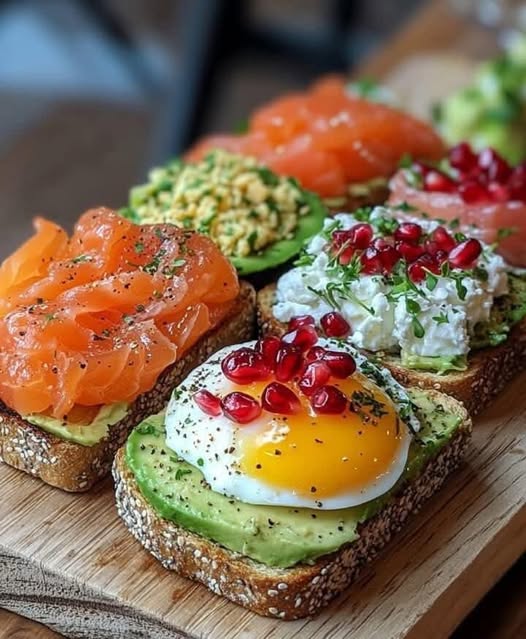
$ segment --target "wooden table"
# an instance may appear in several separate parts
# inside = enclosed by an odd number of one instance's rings
[[[424,7],[389,44],[370,57],[360,70],[365,76],[388,77],[396,67],[417,55],[439,51],[462,53],[474,58],[483,58],[495,50],[494,36],[476,25],[468,23],[450,12],[444,0],[435,0]],[[477,636],[486,639],[513,639],[526,635],[526,581],[523,577],[526,572],[526,559],[523,558],[487,596],[455,632],[454,639],[467,639]],[[26,639],[52,639],[60,636],[45,627],[0,609],[0,639]],[[428,636],[433,636],[430,628]]]

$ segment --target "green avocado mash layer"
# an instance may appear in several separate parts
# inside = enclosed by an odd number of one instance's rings
[[[26,416],[23,418],[30,423],[38,426],[42,429],[62,439],[76,443],[87,447],[94,446],[107,436],[109,427],[114,425],[126,416],[129,407],[127,403],[121,402],[101,407],[95,418],[90,424],[72,423],[58,419],[52,416],[35,414]]]
[[[151,171],[147,183],[133,188],[130,193],[129,206],[120,210],[122,215],[137,223],[170,223],[208,235],[231,261],[242,276],[275,267],[288,261],[298,253],[305,242],[319,231],[328,210],[316,195],[302,189],[295,179],[278,175],[252,158],[216,149],[199,162],[191,163],[177,159]]]
[[[526,317],[526,277],[522,277],[512,274],[508,274],[508,280],[509,292],[505,295],[495,299],[488,321],[475,326],[474,334],[471,339],[471,345],[472,349],[478,349],[486,347],[496,346],[506,341],[512,328]]]
[[[126,463],[133,473],[142,494],[160,516],[225,547],[269,566],[286,568],[299,563],[308,563],[358,538],[358,525],[375,515],[399,486],[416,475],[428,460],[435,456],[462,425],[461,417],[446,412],[443,406],[432,402],[424,391],[411,391],[411,398],[423,426],[411,443],[408,462],[403,475],[396,486],[387,494],[358,507],[328,511],[303,508],[272,507],[247,504],[214,492],[208,487],[200,470],[181,460],[166,446],[163,415],[150,417],[134,429],[126,444],[125,453]]]

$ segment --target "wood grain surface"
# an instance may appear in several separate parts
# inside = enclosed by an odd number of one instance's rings
[[[222,638],[249,637],[260,639],[272,637],[333,638],[352,636],[356,639],[411,637],[418,638],[432,631],[434,637],[446,637],[526,549],[526,504],[526,398],[520,394],[526,382],[526,374],[515,380],[486,413],[476,419],[473,445],[466,464],[409,524],[378,561],[368,567],[359,583],[316,619],[288,623],[257,617],[198,586],[167,572],[134,541],[117,518],[109,480],[87,495],[67,495],[3,465],[0,469],[3,497],[0,506],[0,605],[53,627],[68,636],[97,638],[134,636]]]

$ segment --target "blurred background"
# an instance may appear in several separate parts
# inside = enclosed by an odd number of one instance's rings
[[[3,255],[29,234],[32,215],[44,214],[69,225],[85,208],[100,204],[123,206],[130,186],[143,180],[149,167],[183,150],[202,133],[239,127],[253,108],[281,93],[300,87],[329,70],[349,71],[381,44],[423,3],[419,0],[189,0],[0,0],[0,246]]]

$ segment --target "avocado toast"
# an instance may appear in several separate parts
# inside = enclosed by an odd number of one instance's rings
[[[0,331],[2,340],[0,387],[0,460],[67,491],[84,491],[109,472],[115,452],[132,428],[149,414],[163,409],[174,385],[216,349],[238,339],[239,334],[249,338],[253,330],[255,295],[250,284],[239,285],[235,271],[208,238],[166,226],[136,226],[107,209],[96,209],[81,217],[71,238],[56,224],[40,219],[36,221],[36,234],[0,266]],[[207,264],[214,272],[206,274]]]
[[[267,355],[276,344],[275,338],[224,349],[196,370],[175,389],[166,413],[148,418],[133,431],[125,446],[118,451],[113,468],[118,512],[130,531],[165,567],[204,584],[214,592],[263,615],[289,620],[313,615],[354,581],[362,565],[373,558],[402,526],[409,514],[418,510],[459,463],[469,441],[471,422],[460,402],[434,391],[405,390],[383,369],[377,367],[351,349],[333,341],[319,341],[314,350],[331,369],[330,385],[307,391],[303,383],[309,372],[295,373],[287,366],[288,382],[277,350],[274,372],[282,381],[278,396],[275,381],[262,388],[262,375],[269,381],[274,374],[262,370],[251,350]],[[255,457],[251,446],[263,446],[265,427],[283,435],[272,440],[274,451],[260,450],[262,457]],[[344,393],[352,402],[339,407],[332,402],[318,402],[318,395]],[[231,387],[245,389],[243,402],[233,405]],[[342,373],[342,364],[352,356],[358,368]],[[387,440],[401,443],[383,460]],[[374,458],[379,466],[387,462],[385,473],[378,468],[369,476]],[[240,385],[239,371],[253,376]],[[222,374],[237,381],[230,387]],[[303,343],[305,362],[309,361],[309,352]],[[247,417],[246,405],[257,409]],[[326,487],[342,480],[335,491]],[[221,397],[220,410],[213,399]],[[289,352],[286,340],[280,347]],[[231,364],[237,358],[239,369]]]

